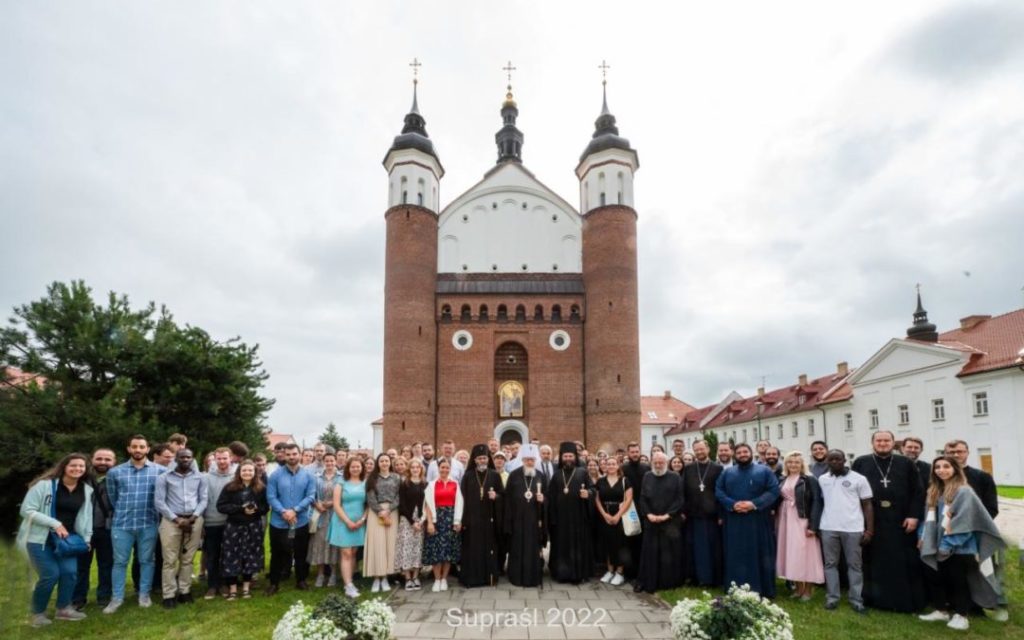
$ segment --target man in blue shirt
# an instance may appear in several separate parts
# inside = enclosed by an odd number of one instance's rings
[[[285,446],[285,465],[279,468],[271,475],[267,489],[267,499],[271,508],[270,531],[271,558],[269,579],[271,584],[266,590],[267,596],[277,593],[282,575],[295,561],[296,587],[300,590],[309,589],[306,580],[310,568],[306,561],[309,541],[309,510],[315,496],[316,482],[312,474],[300,466],[301,454],[297,444],[291,443]]]
[[[145,608],[151,606],[150,592],[152,585],[154,566],[154,549],[157,537],[158,516],[154,501],[155,481],[166,469],[147,460],[149,445],[147,440],[142,434],[130,437],[127,449],[130,460],[109,470],[106,480],[107,492],[113,511],[111,538],[114,555],[114,564],[112,572],[113,593],[110,603],[103,609],[103,613],[112,614],[124,603],[127,568],[133,546],[137,545],[140,567],[139,606]]]

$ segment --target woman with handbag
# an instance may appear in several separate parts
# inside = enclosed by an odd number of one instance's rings
[[[78,556],[89,551],[87,542],[92,536],[92,488],[85,481],[89,461],[84,454],[74,453],[64,457],[54,468],[40,476],[31,484],[20,509],[22,519],[17,540],[20,548],[27,552],[32,565],[39,576],[33,592],[31,607],[31,623],[34,628],[52,623],[45,613],[54,588],[57,587],[57,602],[56,619],[74,621],[83,619],[87,616],[72,607],[73,592],[77,579]]]
[[[229,588],[228,601],[237,599],[239,581],[242,587],[241,598],[250,598],[250,586],[253,575],[263,570],[265,560],[263,518],[269,511],[266,489],[256,470],[256,464],[251,460],[243,460],[236,468],[235,477],[221,491],[216,504],[217,510],[227,516],[227,522],[224,529],[219,570]]]
[[[631,562],[629,545],[622,520],[633,504],[633,489],[628,480],[620,472],[620,466],[616,458],[610,456],[606,461],[606,475],[597,481],[595,505],[599,516],[598,525],[598,540],[602,558],[607,564],[607,573],[601,578],[601,582],[617,586],[624,583],[624,570]]]
[[[328,532],[333,504],[334,485],[341,480],[341,475],[337,470],[337,459],[335,453],[325,452],[322,459],[323,471],[316,478],[316,495],[310,513],[310,539],[307,560],[312,570],[320,567],[315,582],[315,587],[335,587],[338,575],[330,569],[338,563],[339,552],[337,547],[332,547],[328,541]]]
[[[386,453],[381,453],[377,458],[375,469],[368,478],[366,484],[366,500],[369,511],[367,525],[363,576],[375,578],[370,592],[390,591],[391,587],[387,576],[394,572],[397,537],[397,515],[399,507],[399,493],[401,478],[391,470],[392,460]]]

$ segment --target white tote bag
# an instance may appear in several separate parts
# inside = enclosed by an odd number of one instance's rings
[[[640,534],[642,530],[640,519],[634,503],[631,503],[630,506],[624,514],[621,521],[624,529],[624,533],[627,537],[631,537]]]

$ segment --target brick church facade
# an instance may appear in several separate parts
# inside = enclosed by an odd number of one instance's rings
[[[580,439],[591,449],[623,446],[640,435],[636,214],[633,208],[633,176],[639,165],[636,153],[619,133],[605,100],[594,133],[575,170],[581,186],[579,211],[549,189],[522,165],[523,134],[516,126],[518,111],[510,86],[501,110],[503,126],[496,135],[499,159],[480,182],[441,209],[438,192],[444,171],[419,111],[414,85],[413,106],[383,163],[389,175],[389,206],[385,214],[386,226],[383,446],[392,447],[417,441],[437,443],[450,438],[463,448],[495,436],[503,442],[538,438],[547,443]]]

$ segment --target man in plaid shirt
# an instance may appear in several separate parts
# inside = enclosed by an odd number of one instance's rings
[[[109,614],[116,612],[124,602],[127,570],[133,547],[137,544],[137,551],[140,566],[139,607],[151,607],[150,593],[154,569],[154,553],[158,527],[158,515],[154,502],[155,481],[167,469],[148,461],[149,443],[142,434],[130,437],[127,449],[129,456],[128,461],[111,469],[107,474],[106,483],[109,499],[114,511],[111,526],[111,538],[114,556],[112,576],[113,590],[112,599],[102,612]]]

